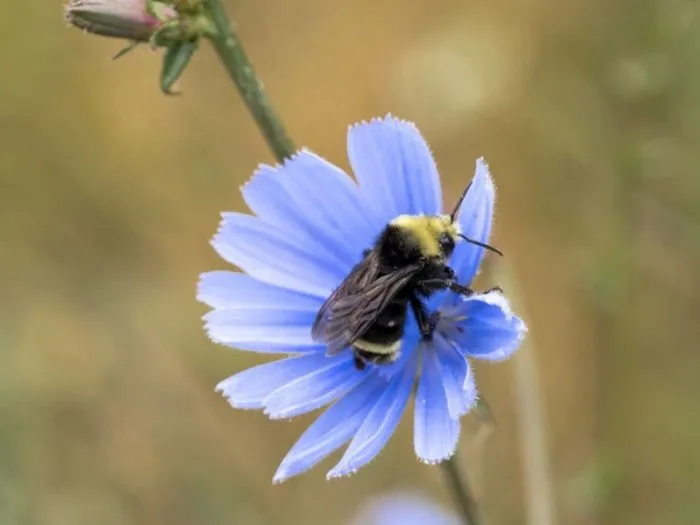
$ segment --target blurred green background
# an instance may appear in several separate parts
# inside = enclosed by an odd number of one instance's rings
[[[519,278],[545,412],[557,524],[700,524],[700,321],[700,5],[690,0],[455,1],[365,0],[350,2],[264,0],[226,4],[293,139],[347,169],[344,147],[347,124],[390,112],[417,123],[434,150],[449,195],[456,195],[472,174],[475,156],[486,155],[500,190],[494,243],[505,251]],[[414,488],[449,504],[439,470],[419,464],[412,451],[412,421],[408,416],[384,453],[350,480],[324,481],[331,462],[280,486],[270,485],[276,465],[312,418],[270,423],[261,413],[232,411],[212,389],[220,379],[263,359],[214,345],[205,336],[200,319],[207,309],[193,298],[199,272],[225,268],[208,244],[222,210],[243,209],[238,189],[259,163],[273,160],[211,50],[205,45],[180,83],[184,96],[167,98],[156,89],[160,55],[142,48],[118,62],[109,61],[122,44],[67,28],[60,2],[5,2],[5,14],[0,21],[0,196],[0,268],[4,277],[0,304],[0,524],[110,525],[115,524],[345,524],[367,497],[392,489]],[[526,523],[523,446],[514,376],[519,357],[502,365],[477,367],[479,385],[495,411],[499,426],[484,447],[472,451],[478,424],[467,419],[463,442],[474,484],[492,525]]]

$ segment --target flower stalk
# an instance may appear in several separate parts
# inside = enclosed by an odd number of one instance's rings
[[[453,500],[461,515],[466,525],[481,525],[480,516],[477,503],[473,495],[468,482],[466,474],[461,467],[457,451],[453,456],[441,464],[446,481]]]
[[[220,0],[205,0],[209,17],[214,29],[214,34],[209,37],[221,61],[244,101],[270,148],[279,162],[289,157],[295,152],[295,147],[285,130],[280,118],[276,113],[264,90],[262,83],[258,77],[241,43],[234,26],[229,19]]]

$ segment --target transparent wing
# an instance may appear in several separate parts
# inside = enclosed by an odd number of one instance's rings
[[[380,314],[403,287],[407,285],[419,270],[423,267],[422,263],[413,264],[384,275],[379,275],[380,265],[377,253],[372,250],[351,272],[348,276],[326,301],[320,309],[312,329],[312,336],[317,340],[326,343],[328,347],[327,355],[333,355],[348,347],[365,333]]]
[[[361,262],[354,267],[345,279],[331,294],[321,307],[317,315],[312,328],[312,336],[315,340],[327,343],[334,339],[338,339],[339,332],[342,332],[340,322],[348,313],[339,312],[336,306],[338,302],[347,298],[357,296],[359,291],[375,280],[379,275],[380,265],[376,251],[370,251]]]

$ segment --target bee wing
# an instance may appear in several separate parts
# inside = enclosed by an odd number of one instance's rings
[[[379,315],[424,265],[417,263],[378,278],[354,296],[347,297],[338,303],[338,309],[343,313],[347,313],[347,318],[343,322],[345,326],[345,336],[350,343],[361,337],[371,326],[376,320]]]
[[[339,301],[347,297],[355,296],[358,292],[376,279],[379,273],[380,265],[376,251],[370,251],[361,262],[357,264],[343,281],[331,294],[321,307],[317,315],[312,328],[312,337],[318,341],[329,342],[331,335],[335,332],[334,328],[338,328],[338,318],[343,316],[337,310],[336,306]]]
[[[328,355],[333,355],[345,349],[366,332],[378,316],[397,294],[423,266],[421,263],[410,265],[391,273],[379,276],[379,261],[376,253],[370,252],[366,258],[356,266],[346,279],[321,307],[312,331],[313,337],[328,344]]]

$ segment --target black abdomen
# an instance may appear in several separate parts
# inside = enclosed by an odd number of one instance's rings
[[[376,320],[362,336],[362,340],[366,341],[373,344],[390,344],[399,340],[403,336],[408,300],[402,297],[395,297],[389,304],[383,312],[379,314]]]
[[[383,364],[393,362],[398,356],[407,314],[408,300],[406,293],[401,293],[392,300],[362,336],[353,346],[356,367],[360,370],[364,369],[366,363]]]

